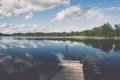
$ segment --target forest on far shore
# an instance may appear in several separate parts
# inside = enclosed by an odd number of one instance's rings
[[[103,25],[99,27],[95,27],[90,30],[79,31],[75,32],[74,31],[67,33],[69,32],[59,32],[45,33],[41,32],[29,33],[23,33],[25,32],[21,33],[17,33],[9,34],[4,34],[0,33],[0,36],[96,36],[100,37],[98,36],[103,37],[116,37],[114,36],[120,37],[120,24],[115,24],[113,27],[111,24],[107,23],[105,24],[103,24]]]

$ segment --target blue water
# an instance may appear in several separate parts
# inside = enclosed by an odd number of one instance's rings
[[[43,80],[53,80],[54,75],[62,70],[62,67],[58,65],[60,63],[60,59],[69,60],[75,60],[80,61],[81,64],[83,64],[83,71],[85,80],[120,80],[120,75],[119,77],[120,71],[120,41],[110,40],[72,40],[52,39],[48,40],[50,39],[28,38],[30,39],[23,37],[19,38],[5,37],[1,37],[0,40],[0,80],[40,80],[39,76],[41,75],[45,77]],[[58,55],[63,55],[61,56],[56,56]]]

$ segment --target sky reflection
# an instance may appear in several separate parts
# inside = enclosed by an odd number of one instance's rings
[[[66,65],[70,64],[81,65],[83,66],[76,68],[82,71],[83,71],[84,75],[80,73],[79,77],[81,74],[83,79],[83,75],[84,76],[85,80],[94,80],[98,79],[103,80],[112,80],[112,78],[116,79],[117,80],[117,78],[120,79],[120,77],[116,75],[111,75],[114,74],[119,74],[120,70],[120,60],[119,45],[118,41],[92,41],[91,40],[87,41],[69,40],[64,41],[62,40],[39,40],[33,39],[29,40],[24,38],[19,39],[11,38],[1,38],[0,43],[0,76],[2,80],[48,80],[52,80],[57,78],[59,78],[55,76],[61,76],[61,72],[62,74],[64,71],[65,65],[64,67],[60,66],[64,64]],[[73,73],[76,74],[73,70],[72,75]],[[103,45],[106,43],[106,46]],[[64,77],[65,79],[65,74]],[[34,76],[33,74],[34,72]]]

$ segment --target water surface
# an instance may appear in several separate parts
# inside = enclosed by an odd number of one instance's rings
[[[19,38],[13,37],[1,37],[0,40],[0,79],[3,80],[61,80],[61,76],[63,80],[120,80],[120,75],[119,77],[120,71],[120,41],[118,40],[79,40],[55,39],[41,39],[34,37],[36,38],[27,38],[23,37]],[[71,74],[66,72],[70,70],[66,71],[64,71],[68,69],[72,69],[71,70]],[[73,77],[66,78],[66,76],[71,75],[72,73]],[[76,68],[74,69],[71,68]]]

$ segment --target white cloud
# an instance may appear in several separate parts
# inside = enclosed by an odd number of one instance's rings
[[[100,10],[99,10],[92,8],[88,10],[87,10],[85,14],[84,15],[85,17],[89,19],[90,18],[96,17],[97,16],[101,14]]]
[[[105,9],[108,11],[120,11],[120,7],[113,6]]]
[[[116,9],[116,7],[111,7],[106,9],[109,11],[115,11]]]
[[[24,17],[26,20],[27,20],[33,17],[33,15],[34,14],[30,13]]]
[[[62,21],[60,20],[67,19],[65,20],[76,18],[76,16],[80,15],[80,11],[81,11],[80,7],[76,6],[72,6],[70,7],[69,7],[59,12],[58,12],[56,16],[53,20]]]
[[[0,28],[3,28],[7,26],[7,23],[0,23]]]
[[[107,16],[103,14],[99,14],[98,19],[97,17],[97,22],[104,22],[104,23],[109,21],[113,18],[111,16]]]
[[[0,23],[0,32],[3,33],[19,33],[23,32],[21,33],[34,32],[42,32],[47,30],[47,28],[36,24],[23,24],[17,25],[4,23]]]
[[[46,27],[36,24],[19,24],[19,25],[4,23],[0,23],[0,33],[12,34],[13,33],[23,33],[36,32],[66,32],[79,31],[86,30],[86,28],[78,27],[69,27],[58,29],[59,28],[54,28],[54,29]]]
[[[104,11],[102,9],[98,8],[93,8],[85,9],[78,6],[71,6],[63,10],[61,10],[61,11],[57,13],[55,18],[52,19],[57,21],[66,20],[75,20],[78,19],[76,20],[85,19],[94,19],[99,22],[102,22],[109,21],[111,17],[107,15],[105,15]]]
[[[0,11],[0,19],[3,19],[5,17],[10,17],[11,15],[11,13],[7,13],[7,12],[2,10],[1,8]]]
[[[50,9],[55,8],[55,7],[60,5],[69,4],[70,0],[1,0],[0,13],[0,18],[10,17],[12,15],[17,15],[25,13],[28,13],[34,11],[41,11]]]
[[[84,16],[88,19],[89,19],[93,18],[97,20],[97,22],[106,22],[110,20],[111,20],[111,16],[105,15],[103,11],[101,9],[97,8],[92,8],[88,10],[87,10],[85,14],[84,12]]]

